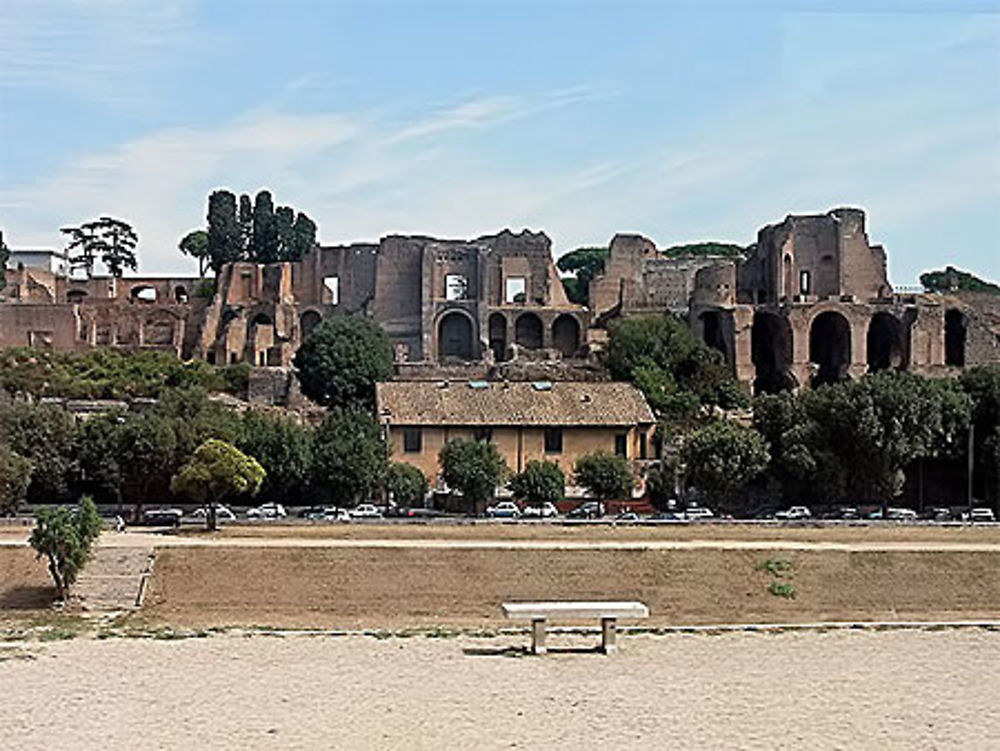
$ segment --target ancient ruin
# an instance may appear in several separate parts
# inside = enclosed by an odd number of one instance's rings
[[[550,239],[543,233],[506,231],[468,241],[389,235],[377,243],[314,247],[301,261],[264,265],[237,263],[225,267],[215,284],[196,278],[73,278],[55,261],[9,268],[0,311],[0,347],[35,346],[63,351],[93,347],[155,348],[216,363],[247,362],[259,368],[288,368],[301,341],[324,317],[340,313],[370,316],[384,327],[394,344],[398,369],[409,377],[431,376],[450,370],[483,376],[532,363],[558,377],[567,368],[586,367],[606,340],[606,323],[614,317],[667,311],[686,316],[696,333],[725,356],[738,380],[754,393],[803,388],[890,368],[942,376],[969,365],[1000,361],[1000,297],[973,294],[937,295],[893,290],[887,278],[885,249],[869,242],[862,210],[841,207],[820,215],[792,216],[760,230],[746,257],[666,256],[647,238],[622,233],[613,237],[605,271],[590,282],[588,307],[569,303],[553,262]]]

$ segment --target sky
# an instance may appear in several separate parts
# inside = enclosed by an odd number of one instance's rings
[[[871,240],[886,246],[892,283],[915,286],[920,272],[948,264],[1000,280],[1000,0],[877,1],[688,0],[675,2],[500,2],[348,2],[227,0],[4,0],[0,5],[0,226],[10,247],[63,247],[59,228],[108,214],[130,221],[139,234],[140,274],[190,273],[197,267],[176,249],[181,236],[205,225],[207,194],[221,186],[239,193],[269,188],[277,201],[307,212],[318,224],[322,244],[368,241],[397,232],[466,239],[508,228],[545,230],[557,255],[583,245],[606,245],[616,232],[640,232],[662,247],[705,239],[750,244],[759,228],[793,213],[821,213],[840,205],[865,208]]]

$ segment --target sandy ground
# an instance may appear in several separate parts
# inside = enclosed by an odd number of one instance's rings
[[[592,641],[579,637],[556,637],[570,650],[540,658],[521,656],[518,637],[378,640],[367,637],[247,637],[228,635],[180,641],[137,639],[82,640],[0,649],[0,683],[4,688],[4,747],[14,749],[443,749],[649,749],[991,749],[1000,744],[1000,714],[994,708],[1000,685],[1000,634],[979,630],[865,632],[644,636],[622,638],[622,651],[610,658],[587,650]]]

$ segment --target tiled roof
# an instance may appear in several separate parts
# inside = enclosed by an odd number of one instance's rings
[[[380,421],[389,420],[392,425],[563,426],[621,426],[655,422],[653,416],[641,392],[629,384],[617,382],[551,382],[395,381],[377,384],[377,408]]]

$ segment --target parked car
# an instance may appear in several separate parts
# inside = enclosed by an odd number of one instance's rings
[[[567,515],[568,518],[577,519],[591,519],[603,517],[605,513],[605,507],[602,502],[594,501],[585,501],[570,511]]]
[[[812,514],[809,508],[804,506],[793,506],[785,510],[776,512],[774,518],[781,520],[802,520],[812,518]]]
[[[914,521],[918,519],[918,515],[914,510],[906,508],[899,508],[891,507],[886,510],[885,519],[901,521]]]
[[[684,521],[685,519],[683,512],[666,510],[668,511],[663,511],[650,518],[654,521]]]
[[[520,518],[521,511],[517,504],[512,501],[502,501],[486,508],[486,516],[493,518]]]
[[[996,520],[993,510],[987,507],[974,507],[969,514],[969,521],[974,523],[979,522],[995,522]]]
[[[217,521],[233,521],[236,519],[236,515],[227,506],[220,504],[215,504],[215,512]],[[205,507],[198,507],[192,514],[193,517],[200,519],[204,519],[207,515],[208,511]]]
[[[253,518],[265,520],[271,520],[285,518],[287,515],[284,506],[279,503],[265,503],[258,507],[247,510],[247,518]]]
[[[525,518],[540,518],[545,519],[550,518],[554,518],[558,516],[558,511],[554,504],[547,502],[539,506],[528,505],[524,509],[521,515]]]
[[[690,506],[684,513],[686,519],[693,521],[705,520],[714,518],[714,513],[709,509],[705,507],[694,506]]]
[[[368,503],[363,503],[358,505],[348,513],[351,519],[383,519],[382,513],[374,504]]]
[[[183,514],[183,510],[176,508],[159,508],[157,509],[147,509],[143,515],[143,523],[152,526],[170,526],[177,527],[180,525]]]
[[[641,521],[641,517],[634,511],[623,511],[615,516],[613,520],[616,523],[633,523]]]
[[[942,522],[952,521],[954,518],[950,509],[946,507],[933,507],[925,511],[922,518],[933,521]]]
[[[346,509],[334,507],[328,507],[324,512],[320,519],[327,522],[349,522],[352,518],[351,513]]]

